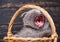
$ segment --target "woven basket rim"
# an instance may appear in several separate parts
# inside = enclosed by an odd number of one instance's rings
[[[49,40],[54,38],[48,37],[50,38],[45,37],[41,38],[23,38],[19,37],[21,38],[11,37],[5,37],[4,40],[10,39],[10,40],[14,39],[15,40]]]

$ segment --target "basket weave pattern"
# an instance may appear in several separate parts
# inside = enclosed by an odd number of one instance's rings
[[[58,35],[57,35],[55,26],[51,17],[47,11],[40,7],[39,6],[27,4],[28,5],[25,5],[18,9],[14,14],[9,24],[8,28],[7,37],[4,37],[4,42],[57,42],[57,39]],[[12,37],[13,33],[12,35],[11,29],[13,25],[14,21],[19,14],[20,13],[24,10],[26,9],[30,9],[28,8],[33,8],[41,11],[46,18],[47,18],[50,24],[52,30],[51,37],[47,38],[49,37],[37,38],[18,38]]]
[[[46,41],[42,40],[15,40],[11,39],[9,40],[5,40],[5,42],[10,42],[8,41],[13,42],[53,42],[55,40],[44,40]]]

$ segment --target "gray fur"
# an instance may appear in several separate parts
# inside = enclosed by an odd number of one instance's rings
[[[33,37],[33,38],[39,38],[39,37],[48,37],[49,35],[51,35],[51,28],[50,29],[49,22],[47,21],[47,19],[45,20],[45,23],[44,26],[42,28],[37,27],[34,23],[34,18],[42,13],[38,10],[37,9],[33,9],[27,12],[25,12],[20,16],[23,17],[23,23],[24,23],[24,25],[28,25],[31,26],[31,27],[26,27],[24,26],[21,31],[19,31],[17,34],[13,35],[14,37],[26,37],[27,38],[27,37],[31,37],[32,38]],[[33,27],[33,29],[31,27]],[[25,14],[24,13],[25,13]],[[24,16],[24,17],[23,16]]]

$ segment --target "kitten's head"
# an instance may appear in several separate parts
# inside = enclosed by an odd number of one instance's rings
[[[40,11],[36,9],[32,9],[32,10],[27,11],[29,12],[24,12],[21,16],[23,17],[23,21],[24,25],[27,25],[32,27],[36,29],[45,29],[49,27],[49,23],[42,13],[41,11],[40,13]]]

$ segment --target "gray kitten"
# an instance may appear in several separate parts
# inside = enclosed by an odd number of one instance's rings
[[[23,19],[23,24],[24,22],[23,26],[24,24],[23,28],[16,34],[12,36],[16,37],[20,37],[27,38],[27,37],[34,38],[45,37],[49,37],[51,34],[51,28],[50,28],[48,20],[45,18],[45,22],[43,27],[40,28],[34,24],[34,21],[35,17],[41,15],[39,14],[43,14],[39,11],[40,10],[34,9],[30,10],[28,12],[24,12],[21,16]]]

